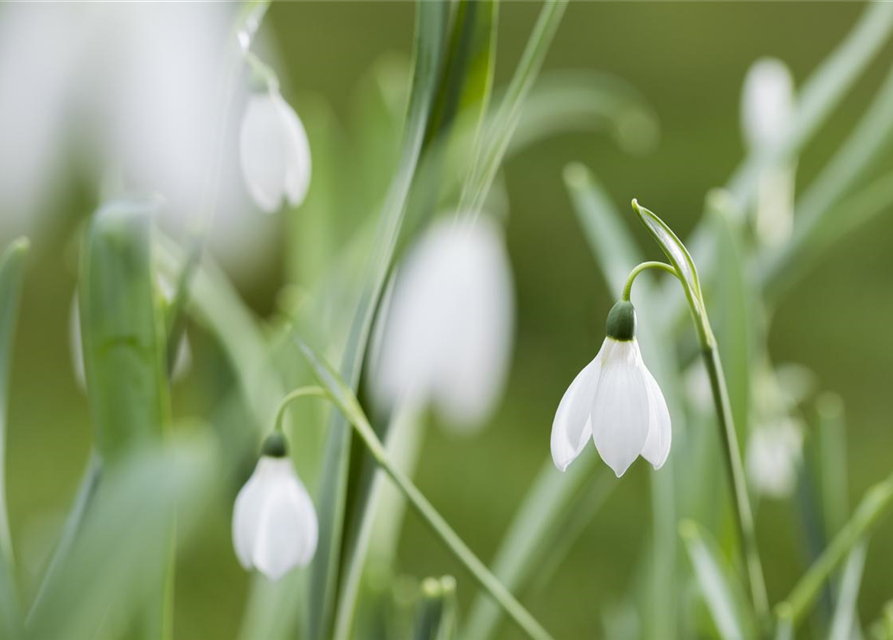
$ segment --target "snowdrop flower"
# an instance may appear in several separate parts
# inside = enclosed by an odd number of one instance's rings
[[[671,443],[671,425],[669,411],[659,386],[643,362],[635,334],[636,312],[631,302],[623,300],[615,304],[608,316],[606,337],[598,354],[575,378],[561,400],[554,419],[551,438],[551,452],[556,467],[563,472],[580,453],[591,437],[601,457],[613,470],[619,478],[640,454],[658,470],[666,461]]]
[[[795,94],[792,76],[785,64],[779,60],[771,58],[762,58],[752,65],[745,79],[742,95],[741,116],[744,137],[749,149],[760,151],[778,146],[787,134],[794,120]],[[756,232],[766,244],[777,244],[787,239],[791,233],[793,222],[794,180],[795,166],[777,166],[768,168],[760,178],[757,200]]]
[[[278,211],[286,200],[291,206],[298,206],[303,202],[309,187],[311,172],[311,161],[309,141],[301,120],[275,87],[251,94],[242,122],[240,134],[240,159],[243,175],[248,191],[259,208],[268,213]]]
[[[262,455],[253,474],[238,494],[234,508],[232,528],[235,551],[241,564],[246,570],[257,569],[273,582],[295,567],[306,566],[313,557],[317,546],[318,528],[317,516],[312,501],[296,473],[287,452],[286,440],[278,431],[265,440]]]
[[[373,396],[380,406],[391,409],[398,403],[433,404],[447,425],[458,430],[469,431],[482,424],[494,408],[501,394],[508,369],[513,334],[514,310],[511,271],[501,228],[490,218],[482,217],[472,221],[458,217],[442,219],[434,223],[408,254],[397,275],[391,295],[377,321],[375,354],[370,360],[371,371],[369,377]]]
[[[802,428],[797,421],[786,417],[777,422],[754,429],[749,439],[746,457],[746,469],[755,489],[764,496],[775,498],[789,497],[796,487],[798,468],[802,455]]]

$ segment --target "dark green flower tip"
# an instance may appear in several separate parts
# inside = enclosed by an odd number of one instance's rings
[[[267,457],[280,458],[286,457],[288,453],[287,441],[284,435],[277,431],[269,435],[264,441],[262,448],[262,455]]]
[[[629,341],[635,338],[636,320],[635,309],[630,301],[621,300],[614,305],[608,315],[606,326],[606,333],[608,337],[618,341]]]

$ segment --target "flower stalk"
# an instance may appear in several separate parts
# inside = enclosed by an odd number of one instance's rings
[[[643,263],[632,270],[624,289],[624,297],[629,295],[635,277],[648,268],[657,268],[674,273],[682,284],[695,326],[701,353],[709,379],[723,444],[724,459],[732,493],[734,507],[733,511],[740,539],[740,547],[753,607],[764,635],[768,633],[771,621],[767,592],[756,540],[754,520],[726,382],[715,337],[710,326],[705,307],[696,268],[689,252],[668,226],[653,213],[633,200],[632,205],[640,219],[668,257],[673,266],[660,263]]]

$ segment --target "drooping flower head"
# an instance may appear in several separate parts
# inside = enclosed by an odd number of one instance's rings
[[[375,399],[383,408],[392,409],[398,402],[432,403],[448,426],[468,431],[483,423],[499,399],[508,369],[514,322],[514,303],[511,271],[502,230],[490,217],[482,216],[472,221],[462,217],[447,217],[434,223],[411,250],[399,270],[391,298],[378,319],[377,332],[380,336],[376,357],[370,361],[372,389]]]
[[[307,195],[311,174],[311,160],[309,140],[302,123],[295,111],[282,97],[277,87],[272,86],[251,94],[242,122],[240,134],[240,158],[243,176],[249,193],[259,208],[268,213],[277,212],[285,202],[292,206],[299,206]]]
[[[613,470],[619,478],[640,454],[658,470],[668,457],[672,437],[669,411],[659,386],[645,365],[635,335],[636,317],[632,302],[623,300],[614,305],[608,317],[606,337],[598,354],[575,378],[561,400],[553,424],[551,439],[551,450],[554,463],[563,472],[580,453],[591,437],[601,457]]]
[[[246,570],[256,569],[274,582],[294,567],[305,566],[311,561],[316,550],[318,534],[318,521],[312,501],[296,473],[287,452],[287,442],[280,432],[275,432],[265,440],[262,455],[253,474],[240,491],[235,502],[232,525],[234,546],[239,561]]]

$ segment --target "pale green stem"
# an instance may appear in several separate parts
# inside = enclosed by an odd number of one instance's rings
[[[328,399],[329,395],[323,388],[316,386],[304,386],[296,389],[286,395],[280,403],[274,421],[274,431],[283,432],[282,425],[284,417],[286,411],[291,402],[299,398],[306,397],[324,397]]]
[[[632,286],[635,279],[638,275],[648,269],[657,269],[665,271],[679,278],[679,274],[673,266],[659,261],[647,261],[639,264],[632,270],[628,277],[622,292],[622,300],[626,301],[630,300]]]
[[[726,383],[715,338],[704,310],[699,308],[695,299],[687,294],[695,322],[702,355],[710,381],[724,449],[726,466],[731,485],[735,509],[733,510],[741,542],[741,549],[755,612],[766,634],[770,620],[768,598],[756,541],[755,529],[751,506]],[[630,273],[623,291],[623,300],[629,300],[633,282],[638,275],[649,268],[661,269],[673,274],[681,281],[681,276],[673,266],[660,262],[644,262],[635,267]]]
[[[326,397],[339,408],[369,451],[375,461],[390,478],[424,521],[475,579],[506,612],[509,617],[533,640],[552,640],[551,636],[542,626],[488,569],[459,536],[407,476],[391,462],[384,446],[364,416],[358,419],[330,392],[320,387],[300,387],[284,397],[279,406],[276,419],[276,428],[280,429],[281,421],[287,407],[292,401],[302,397],[313,396]]]
[[[786,599],[775,608],[779,622],[788,621],[792,626],[796,626],[813,605],[823,586],[837,567],[850,552],[867,534],[893,505],[893,474],[868,491],[852,517],[842,528],[835,538],[799,581]]]

